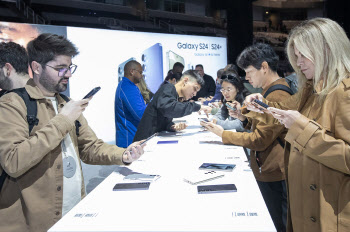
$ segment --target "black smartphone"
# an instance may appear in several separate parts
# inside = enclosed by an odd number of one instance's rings
[[[150,182],[135,182],[133,183],[118,183],[113,187],[113,191],[121,191],[138,190],[148,190],[150,185]]]
[[[201,170],[208,170],[225,171],[233,171],[234,168],[235,170],[236,165],[234,164],[228,164],[212,163],[204,163],[198,168]]]
[[[154,137],[158,135],[158,133],[155,133],[149,137],[144,141],[139,144],[142,145],[144,144]]]
[[[265,109],[267,109],[269,106],[266,104],[256,99],[255,99],[252,101],[256,103]]]
[[[101,88],[102,87],[97,87],[93,89],[82,99],[86,99],[89,98],[97,93]]]
[[[231,106],[227,103],[224,104],[230,109],[234,111],[238,110],[236,108]]]
[[[198,120],[206,122],[211,122],[206,118],[198,118]]]
[[[216,193],[234,192],[237,192],[237,188],[236,188],[235,184],[221,184],[219,185],[203,185],[197,186],[197,190],[199,194]]]

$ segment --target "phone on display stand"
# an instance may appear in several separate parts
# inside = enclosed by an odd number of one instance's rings
[[[113,187],[113,191],[123,191],[140,190],[148,190],[150,185],[150,182],[134,182],[132,183],[118,183]]]
[[[91,97],[95,95],[101,88],[102,87],[97,87],[93,89],[82,99],[86,99]]]

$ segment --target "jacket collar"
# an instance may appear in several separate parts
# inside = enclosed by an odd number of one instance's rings
[[[41,99],[45,99],[45,97],[39,87],[37,86],[32,78],[30,78],[27,83],[25,87],[25,88],[29,95],[32,99],[40,100]],[[63,103],[64,105],[65,101],[58,93],[55,93],[55,97],[57,98],[59,104]]]

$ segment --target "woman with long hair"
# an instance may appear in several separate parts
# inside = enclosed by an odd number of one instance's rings
[[[285,151],[286,175],[288,186],[289,214],[287,227],[288,231],[303,232],[350,231],[350,94],[350,42],[344,31],[336,22],[326,18],[316,18],[304,22],[291,31],[286,48],[289,60],[298,77],[299,92],[285,101],[277,103],[268,101],[259,94],[249,95],[246,99],[249,110],[261,113],[250,112],[246,115],[264,121],[271,115],[276,119],[273,123],[280,123],[289,129],[285,138],[286,142]],[[254,99],[261,100],[270,106],[263,115],[261,110],[252,103]]]

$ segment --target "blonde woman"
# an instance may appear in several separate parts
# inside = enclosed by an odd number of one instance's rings
[[[139,89],[144,100],[146,105],[149,103],[152,98],[154,94],[149,90],[146,83],[144,79],[144,77],[142,77],[140,81],[137,85],[137,86]]]
[[[259,109],[251,104],[255,98],[263,101],[270,106],[267,111],[276,119],[274,122],[283,124],[289,130],[285,138],[286,142],[285,155],[289,202],[288,231],[303,232],[350,231],[350,95],[350,43],[343,29],[334,21],[324,18],[317,18],[304,22],[293,30],[289,36],[287,47],[288,58],[299,79],[299,92],[284,102],[276,103],[267,101],[259,94],[250,95],[246,99],[248,109],[261,113]],[[262,121],[270,121],[268,114],[259,114],[251,112],[246,114]]]

